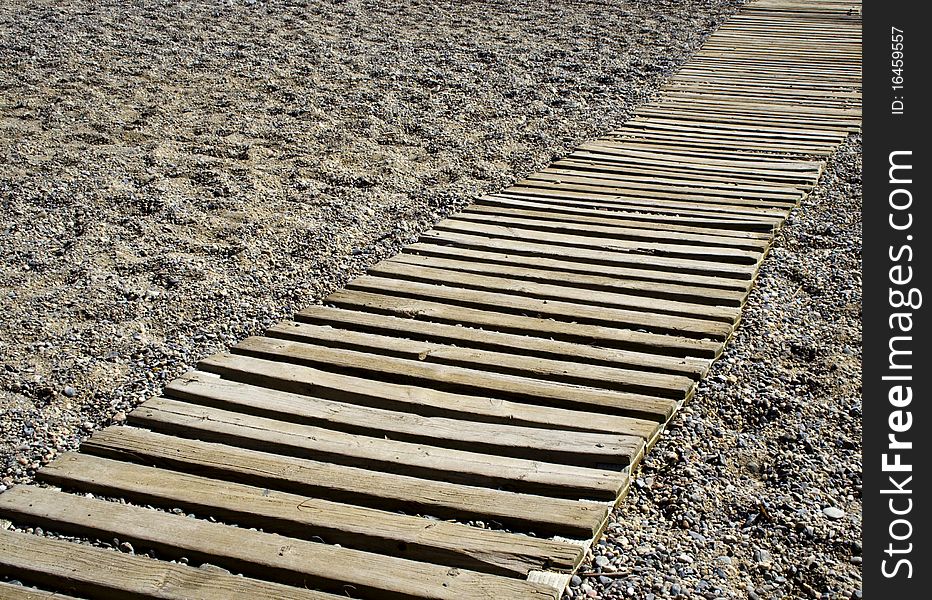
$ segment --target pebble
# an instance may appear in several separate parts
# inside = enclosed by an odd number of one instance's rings
[[[827,518],[835,520],[843,518],[846,514],[844,511],[836,507],[825,507],[822,512]]]
[[[232,573],[228,570],[219,566],[208,563],[201,563],[198,568],[202,570],[220,574],[224,574],[228,575]]]

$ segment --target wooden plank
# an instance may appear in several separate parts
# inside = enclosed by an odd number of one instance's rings
[[[772,209],[758,209],[757,214],[721,211],[716,208],[709,209],[708,205],[698,205],[680,202],[670,207],[670,201],[639,200],[607,195],[587,194],[579,192],[514,187],[498,193],[494,196],[537,202],[544,202],[559,206],[577,206],[633,214],[640,213],[655,220],[660,216],[702,220],[718,219],[724,223],[745,222],[747,230],[774,230],[785,218],[785,213],[776,212]],[[765,214],[760,211],[770,211]]]
[[[708,368],[710,361],[705,359],[677,358],[645,353],[623,351],[586,345],[505,333],[456,325],[452,325],[372,313],[345,310],[321,305],[313,305],[298,312],[295,316],[298,321],[407,338],[430,343],[443,343],[462,347],[513,353],[520,356],[537,357],[595,365],[599,365],[681,375],[696,379],[702,376]]]
[[[16,496],[10,501],[0,498],[6,511],[16,506],[19,514],[44,523],[49,527],[86,535],[105,537],[117,535],[151,545],[169,556],[188,556],[191,560],[210,563],[247,576],[269,580],[298,588],[315,587],[327,592],[341,593],[349,587],[358,598],[412,599],[489,599],[488,590],[499,588],[515,598],[556,599],[555,590],[521,580],[405,560],[220,524],[154,510],[77,497],[65,502],[55,494],[38,491]],[[21,505],[12,504],[18,499],[27,500]],[[105,559],[113,565],[113,556]]]
[[[453,245],[483,251],[499,251],[523,256],[569,260],[594,265],[593,269],[603,266],[618,267],[689,274],[722,279],[735,279],[742,286],[751,280],[756,270],[754,266],[689,258],[677,258],[644,254],[617,252],[602,249],[567,246],[536,241],[527,241],[521,236],[498,230],[502,236],[464,233],[442,230],[432,230],[422,234],[418,241],[425,243]]]
[[[608,348],[650,352],[660,355],[705,358],[716,358],[720,352],[722,345],[718,342],[674,336],[667,336],[602,326],[577,323],[564,323],[550,319],[533,316],[507,314],[411,298],[403,298],[357,291],[341,291],[332,294],[325,299],[328,304],[353,309],[454,324],[460,323],[507,333],[527,335],[570,342],[595,345]]]
[[[671,228],[651,226],[629,227],[611,223],[596,223],[590,220],[584,225],[571,220],[544,214],[543,219],[539,216],[500,211],[493,216],[479,212],[464,212],[442,223],[465,222],[531,229],[536,232],[544,232],[580,236],[588,238],[603,237],[615,241],[620,239],[649,241],[700,246],[712,248],[730,248],[752,252],[763,252],[769,245],[769,240],[752,237],[739,238],[710,232],[684,232],[676,231]],[[751,232],[738,232],[751,236]]]
[[[391,439],[490,454],[567,464],[628,464],[639,451],[643,441],[630,435],[564,431],[469,421],[468,427],[460,420],[384,410],[317,398],[310,400],[307,396],[245,384],[194,371],[174,381],[166,389],[166,396],[189,402],[366,436]],[[305,330],[316,326],[293,323],[293,325]],[[354,332],[341,332],[349,337]],[[292,329],[288,323],[283,328]]]
[[[543,182],[536,185],[553,185],[570,189],[586,191],[595,191],[601,189],[608,193],[619,193],[623,190],[628,195],[649,198],[664,198],[693,201],[700,205],[706,202],[721,204],[732,204],[738,206],[791,207],[795,205],[798,195],[779,192],[738,190],[718,187],[692,185],[686,186],[672,182],[650,183],[634,183],[631,178],[620,178],[600,177],[583,173],[549,173],[545,170],[530,175],[525,179],[519,180],[518,185],[532,185],[532,182]],[[625,139],[623,134],[619,139]]]
[[[339,432],[164,399],[147,405],[146,411],[131,415],[131,422],[173,435],[131,427],[111,428],[98,432],[82,446],[82,451],[109,458],[146,462],[194,473],[207,473],[236,482],[267,486],[271,483],[282,490],[302,491],[301,484],[280,476],[278,483],[239,466],[220,466],[215,460],[208,469],[201,456],[224,456],[238,465],[274,463],[286,456],[290,465],[302,460],[315,460],[420,478],[541,496],[609,502],[616,500],[627,484],[628,476],[625,471],[579,467],[489,455],[385,439],[354,436]]]
[[[660,334],[723,341],[731,334],[733,327],[727,323],[675,315],[667,311],[663,319],[652,318],[649,313],[630,309],[582,304],[574,301],[562,301],[554,299],[543,299],[513,294],[399,280],[370,276],[364,276],[354,280],[347,285],[348,290],[378,293],[436,301],[441,301],[462,306],[513,314],[531,314],[555,320],[650,332]]]
[[[530,201],[520,201],[488,197],[491,201],[476,202],[458,214],[460,218],[474,218],[479,215],[489,218],[493,215],[498,215],[528,218],[538,221],[551,221],[580,226],[605,226],[699,234],[710,236],[714,235],[725,245],[742,243],[750,245],[757,241],[763,243],[752,247],[765,248],[771,237],[769,232],[723,227],[720,220],[712,220],[696,225],[679,224],[675,221],[661,222],[628,218],[624,213],[619,214],[611,211],[597,211],[565,207],[561,210],[554,210],[552,205],[544,205]],[[557,169],[558,173],[565,169]],[[513,206],[505,206],[510,202]]]
[[[683,215],[666,211],[654,212],[643,212],[636,207],[618,207],[588,200],[581,200],[539,198],[509,194],[489,194],[476,199],[472,207],[485,206],[495,206],[499,207],[520,206],[548,211],[556,218],[567,214],[578,215],[588,215],[600,218],[625,220],[642,227],[689,227],[701,230],[714,230],[723,235],[729,235],[737,233],[768,233],[773,231],[774,223],[754,219],[750,220],[740,217],[734,219],[726,218],[720,215]],[[590,162],[598,168],[596,160]]]
[[[756,126],[754,125],[792,127],[799,130],[808,131],[834,130],[848,132],[857,127],[859,122],[857,119],[795,118],[787,116],[781,117],[777,116],[751,115],[733,111],[706,109],[684,105],[678,105],[675,111],[678,120],[685,122],[695,122],[726,126],[732,125],[741,126]],[[650,107],[639,111],[640,118],[648,119],[659,118],[667,118],[673,111],[659,107]]]
[[[542,283],[515,278],[509,274],[504,275],[472,273],[461,269],[450,269],[437,264],[428,264],[424,261],[397,261],[388,259],[370,267],[369,275],[358,278],[351,284],[353,289],[393,290],[398,289],[400,293],[407,285],[389,287],[382,279],[400,280],[430,284],[443,281],[443,287],[483,290],[499,293],[516,294],[523,297],[562,301],[601,307],[641,310],[699,320],[733,324],[739,315],[739,309],[681,300],[672,300],[646,297],[621,290],[585,290],[559,283]]]
[[[653,173],[648,176],[632,173],[616,174],[606,170],[596,171],[575,165],[570,161],[558,161],[537,173],[529,176],[529,178],[570,176],[584,180],[604,181],[606,186],[622,182],[641,182],[645,185],[679,188],[717,195],[721,194],[742,197],[770,197],[793,204],[802,195],[798,187],[786,184],[776,184],[749,178],[743,179],[736,177],[696,177],[691,180],[684,181],[682,177],[669,177],[661,173]]]
[[[377,380],[413,383],[456,393],[495,397],[542,406],[552,406],[602,412],[615,415],[664,420],[671,410],[670,400],[649,395],[613,391],[496,373],[486,373],[480,370],[426,363],[264,337],[249,337],[232,350],[238,354],[295,365],[307,366],[358,375],[364,374]]]
[[[435,225],[435,230],[494,236],[500,238],[515,239],[582,248],[593,248],[605,252],[645,254],[678,258],[698,258],[703,260],[741,264],[755,264],[761,251],[710,245],[705,240],[702,244],[690,239],[690,234],[669,233],[670,243],[645,240],[645,230],[629,229],[624,231],[624,236],[605,237],[606,228],[589,227],[582,231],[577,227],[561,228],[564,232],[568,229],[574,233],[552,233],[542,228],[531,225],[527,220],[500,218],[501,225],[470,220],[468,216],[448,218]],[[658,236],[651,236],[655,241]]]
[[[171,600],[222,600],[268,598],[287,600],[337,600],[342,597],[307,589],[251,579],[221,572],[196,568],[71,542],[67,542],[28,534],[0,530],[0,574],[71,594],[78,594],[106,600],[124,600],[128,598]]]
[[[142,450],[141,454],[123,454],[120,458],[127,461],[157,460],[158,466],[190,473],[314,498],[386,511],[399,511],[467,522],[473,520],[499,523],[513,531],[536,533],[543,536],[591,537],[603,526],[607,511],[606,504],[545,497],[428,480],[404,475],[382,473],[365,469],[277,455],[164,435],[165,446]],[[42,469],[39,475],[41,480],[65,487],[83,472],[86,486],[93,484],[91,478],[112,471],[114,478],[124,462],[85,454],[64,454],[60,458]],[[166,402],[159,402],[152,410],[144,405],[142,411],[156,413],[158,406],[171,406]],[[98,486],[107,486],[107,479],[99,479]]]
[[[777,161],[767,160],[762,156],[758,156],[755,162],[736,160],[731,157],[724,159],[714,159],[697,157],[694,153],[667,150],[660,152],[649,152],[634,148],[616,148],[596,146],[591,149],[580,147],[569,155],[567,159],[586,160],[597,160],[608,163],[613,162],[634,164],[655,169],[676,169],[719,176],[750,177],[768,181],[775,178],[782,178],[804,184],[812,182],[819,172],[819,165],[794,159]]]
[[[792,127],[785,125],[770,125],[762,123],[750,124],[731,123],[727,124],[718,123],[714,121],[700,121],[684,120],[678,114],[675,119],[667,115],[657,115],[649,117],[640,115],[625,124],[655,128],[679,130],[711,130],[744,131],[765,135],[777,135],[823,139],[837,144],[844,135],[833,129],[802,128]]]
[[[700,137],[653,134],[642,132],[631,132],[625,135],[603,138],[594,143],[599,144],[606,148],[632,148],[649,151],[658,151],[669,150],[692,153],[697,156],[706,156],[713,158],[733,156],[738,152],[744,152],[754,155],[760,155],[766,158],[777,159],[784,157],[800,159],[811,155],[822,155],[826,149],[815,146],[779,146],[754,142],[744,142],[711,137]],[[677,92],[669,94],[671,98],[689,97],[688,93]]]
[[[713,99],[707,94],[691,92],[671,92],[664,97],[664,105],[680,103],[685,103],[693,107],[706,107],[716,109],[737,109],[750,113],[759,112],[763,114],[772,116],[778,114],[802,114],[833,118],[844,117],[859,117],[861,113],[859,108],[854,105],[801,107],[787,103],[769,102],[761,98],[749,99],[744,99],[720,96]],[[732,158],[738,158],[733,153]],[[752,153],[747,154],[751,156],[756,156]]]
[[[308,396],[429,416],[445,417],[471,421],[582,431],[601,431],[621,433],[635,432],[646,439],[653,436],[657,428],[656,422],[671,416],[677,402],[659,397],[639,408],[647,418],[640,418],[582,412],[515,402],[494,397],[456,394],[419,386],[372,380],[368,378],[331,372],[247,356],[221,353],[202,360],[199,364],[201,369],[232,380]]]
[[[727,139],[723,136],[678,135],[632,131],[597,143],[609,148],[618,147],[638,147],[663,149],[672,147],[693,149],[701,154],[723,151],[729,152],[734,149],[759,153],[770,156],[805,156],[812,155],[827,156],[833,149],[827,145],[811,144],[779,144],[748,141],[737,139]]]
[[[649,273],[629,270],[635,277],[608,276],[601,274],[602,270],[551,259],[536,259],[497,253],[422,244],[416,244],[419,254],[411,254],[412,248],[388,260],[392,262],[462,271],[472,273],[510,277],[514,279],[576,287],[597,291],[610,291],[667,300],[719,306],[739,307],[742,303],[746,292],[732,289],[723,289],[674,283],[668,283],[672,278],[665,273]],[[571,267],[558,270],[535,267],[542,266],[552,267],[561,263]]]
[[[655,196],[646,197],[616,192],[602,188],[588,188],[576,186],[580,189],[573,189],[569,186],[544,185],[543,183],[526,181],[507,188],[501,194],[572,199],[582,199],[619,207],[640,207],[646,210],[660,211],[664,209],[679,214],[694,214],[698,216],[708,216],[717,215],[727,218],[742,217],[764,219],[785,219],[784,209],[767,207],[756,207],[722,203],[703,202],[698,203],[685,199],[678,200],[659,198]],[[599,146],[591,145],[586,149],[602,148],[605,152],[615,149],[632,149],[640,151],[656,149],[668,149],[673,146],[666,145],[642,144],[632,139],[616,142],[599,142]]]
[[[583,557],[583,549],[576,545],[504,532],[359,507],[134,464],[120,463],[94,458],[91,463],[103,466],[99,474],[77,469],[56,472],[55,479],[72,490],[102,494],[165,510],[180,508],[186,512],[210,516],[228,523],[294,538],[428,563],[523,579],[533,569],[550,568],[561,571],[571,571]],[[155,549],[160,557],[193,558],[175,547],[175,531],[159,531],[150,511],[30,486],[18,486],[0,498],[0,511],[10,519],[59,531],[65,522],[74,533],[107,539],[110,533],[138,548]]]
[[[707,205],[716,207],[725,206],[740,208],[793,208],[798,197],[790,197],[780,193],[778,198],[769,198],[776,194],[760,193],[734,192],[724,189],[713,189],[706,187],[678,185],[674,183],[653,185],[625,183],[627,178],[598,177],[590,173],[561,174],[557,175],[542,171],[530,175],[515,184],[520,187],[537,187],[543,189],[554,189],[589,193],[597,195],[623,195],[627,199],[642,199],[647,202],[657,199],[692,202],[700,208]],[[641,137],[634,135],[612,139],[624,141]]]
[[[592,365],[507,353],[473,349],[443,344],[427,343],[370,333],[363,333],[330,326],[322,326],[293,322],[282,322],[265,331],[267,336],[336,348],[343,348],[427,362],[477,368],[490,371],[606,389],[651,394],[682,401],[691,391],[695,380],[682,376],[652,373],[647,371]],[[560,440],[545,440],[545,449]],[[493,430],[493,439],[506,432]]]
[[[2,582],[0,582],[0,598],[7,600],[77,600],[76,597],[52,591],[42,590],[25,586]]]
[[[652,173],[663,177],[681,179],[690,184],[696,181],[712,181],[729,183],[735,185],[743,185],[749,182],[764,183],[769,185],[790,186],[797,190],[810,186],[816,182],[819,175],[818,171],[801,171],[772,169],[759,171],[755,173],[744,173],[740,170],[729,171],[728,167],[681,162],[654,161],[624,154],[612,154],[578,151],[570,155],[564,160],[554,164],[571,166],[577,169],[585,168],[596,172],[623,175],[630,173]],[[741,222],[745,217],[736,217],[734,221]]]

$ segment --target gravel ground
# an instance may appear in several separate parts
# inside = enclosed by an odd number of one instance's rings
[[[564,598],[807,598],[844,599],[861,597],[861,148],[858,136],[842,146],[830,162],[817,189],[788,220],[761,271],[735,336],[685,409],[676,418],[641,466],[631,493],[615,513],[607,534]]]
[[[200,359],[261,330],[331,291],[477,194],[497,190],[625,119],[741,0],[671,0],[612,2],[293,1],[177,2],[158,0],[16,0],[0,4],[0,427],[0,487],[31,479],[34,470],[102,425],[123,420],[127,412]]]

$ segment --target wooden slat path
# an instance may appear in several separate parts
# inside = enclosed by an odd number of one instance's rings
[[[38,472],[38,485],[18,486],[0,495],[0,516],[23,528],[40,527],[65,539],[0,530],[0,598],[182,598],[557,599],[628,488],[631,472],[728,342],[775,230],[818,180],[826,158],[860,123],[860,3],[852,1],[755,0],[729,20],[632,120],[497,194],[486,195],[331,296],[224,353],[210,357],[131,413],[126,426],[106,428]],[[136,555],[104,547],[115,540],[132,544]]]

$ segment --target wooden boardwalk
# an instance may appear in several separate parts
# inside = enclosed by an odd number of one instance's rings
[[[817,181],[827,155],[860,125],[860,2],[847,1],[756,0],[728,21],[633,120],[501,192],[483,197],[332,296],[225,353],[212,356],[129,415],[128,426],[106,428],[38,472],[39,485],[18,486],[0,495],[0,516],[24,527],[132,545],[137,554],[0,530],[0,574],[37,586],[44,592],[0,583],[5,598],[184,598],[556,599],[629,486],[629,474],[728,341],[775,230]]]

